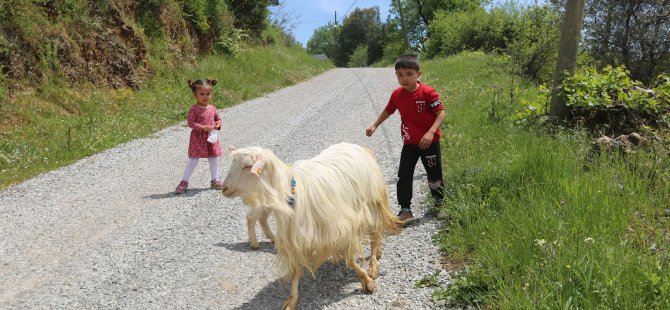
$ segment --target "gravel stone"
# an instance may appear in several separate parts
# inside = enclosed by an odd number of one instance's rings
[[[201,160],[185,194],[177,196],[173,192],[181,177],[187,160],[189,130],[184,122],[147,137],[131,141],[54,171],[43,174],[0,192],[0,309],[279,309],[289,292],[289,285],[277,279],[274,269],[275,248],[258,230],[261,249],[252,252],[247,241],[245,216],[248,208],[238,199],[227,199],[218,191],[209,189],[209,173],[206,160]],[[231,165],[227,146],[259,146],[273,150],[285,163],[312,157],[330,145],[345,141],[373,148],[389,186],[389,199],[393,211],[397,213],[395,185],[401,147],[399,115],[392,115],[372,137],[365,137],[365,130],[379,115],[396,84],[393,68],[339,68],[328,71],[309,80],[220,111],[223,122],[220,137],[224,151],[219,167],[223,178]],[[439,264],[439,251],[431,240],[440,225],[434,217],[424,217],[426,189],[425,172],[418,164],[415,176],[414,212],[418,220],[398,235],[385,239],[375,293],[368,295],[363,292],[355,272],[342,264],[325,263],[312,277],[308,274],[300,281],[298,309],[432,309],[445,306],[432,300],[433,287],[415,288],[416,282],[440,269],[439,282],[446,286],[451,279]]]

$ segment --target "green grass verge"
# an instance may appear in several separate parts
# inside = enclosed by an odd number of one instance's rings
[[[17,95],[10,103],[0,105],[0,114],[19,125],[2,127],[0,146],[0,188],[23,181],[38,174],[60,167],[127,141],[145,136],[186,119],[187,110],[194,102],[186,80],[202,78],[216,79],[220,82],[213,89],[213,102],[219,108],[224,108],[309,78],[332,67],[330,63],[314,59],[301,49],[272,46],[250,48],[234,56],[210,56],[193,66],[180,70],[164,67],[158,62],[152,65],[157,74],[138,93],[128,89],[105,90],[89,85],[73,88],[57,80],[47,83],[39,88]]]
[[[505,60],[477,53],[426,62],[423,67],[427,83],[442,90],[447,112],[443,150],[446,186],[445,209],[449,217],[444,229],[435,239],[451,263],[463,267],[453,274],[456,283],[437,292],[437,296],[457,305],[472,305],[496,309],[670,309],[670,262],[668,254],[669,235],[670,167],[666,158],[651,151],[639,151],[625,159],[600,156],[585,168],[590,139],[581,132],[568,130],[552,134],[512,126],[510,117],[523,101],[536,95],[536,86],[523,84],[512,87],[509,75],[505,73]],[[515,99],[510,104],[509,95],[513,88]]]

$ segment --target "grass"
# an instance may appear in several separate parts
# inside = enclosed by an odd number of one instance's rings
[[[442,91],[446,102],[447,115],[443,148],[446,186],[445,210],[450,217],[444,228],[435,239],[450,262],[462,267],[452,275],[456,283],[435,293],[452,304],[505,309],[610,309],[670,309],[670,261],[667,250],[670,239],[670,214],[667,210],[670,200],[670,168],[667,155],[641,150],[625,158],[602,155],[585,168],[590,138],[579,130],[565,130],[551,135],[542,131],[512,126],[511,116],[523,102],[538,95],[534,85],[519,84],[511,86],[511,78],[505,72],[505,59],[474,53],[423,63],[426,82]],[[515,100],[508,100],[513,88]]]
[[[299,48],[291,49],[279,46],[250,48],[235,56],[209,56],[197,64],[180,70],[164,67],[158,62],[152,65],[157,74],[138,92],[127,89],[111,90],[98,88],[93,85],[84,85],[74,88],[55,79],[36,89],[28,89],[0,106],[0,113],[4,119],[0,127],[0,188],[4,188],[50,170],[66,165],[124,142],[147,135],[185,120],[188,109],[194,102],[186,80],[202,78],[217,79],[219,83],[213,89],[213,102],[219,108],[227,107],[303,80],[332,67],[330,63],[316,60]]]

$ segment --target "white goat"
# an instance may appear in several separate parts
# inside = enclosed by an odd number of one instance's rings
[[[291,279],[291,290],[288,299],[284,302],[283,309],[294,309],[298,299],[298,282],[306,267],[312,275],[328,259],[335,261],[344,259],[347,265],[356,271],[365,292],[372,293],[375,289],[374,279],[378,278],[378,260],[381,256],[381,244],[385,233],[398,233],[404,223],[391,213],[388,206],[387,189],[379,167],[370,150],[354,144],[340,143],[329,147],[313,159],[297,161],[290,167],[277,158],[272,151],[256,147],[233,150],[230,170],[224,181],[223,194],[227,197],[240,197],[245,204],[251,208],[270,209],[274,214],[277,224],[275,239],[277,251],[276,267],[279,274],[285,281]],[[362,243],[369,241],[371,249],[369,274],[357,264],[356,258],[361,256],[363,251]]]

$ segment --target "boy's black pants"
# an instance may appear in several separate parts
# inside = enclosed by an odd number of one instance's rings
[[[413,192],[413,180],[415,168],[419,157],[427,173],[428,183],[432,197],[440,202],[443,198],[443,190],[444,186],[441,161],[440,146],[440,142],[433,142],[427,149],[420,149],[418,145],[411,145],[405,144],[402,149],[398,171],[397,194],[398,203],[403,208],[410,208]]]

